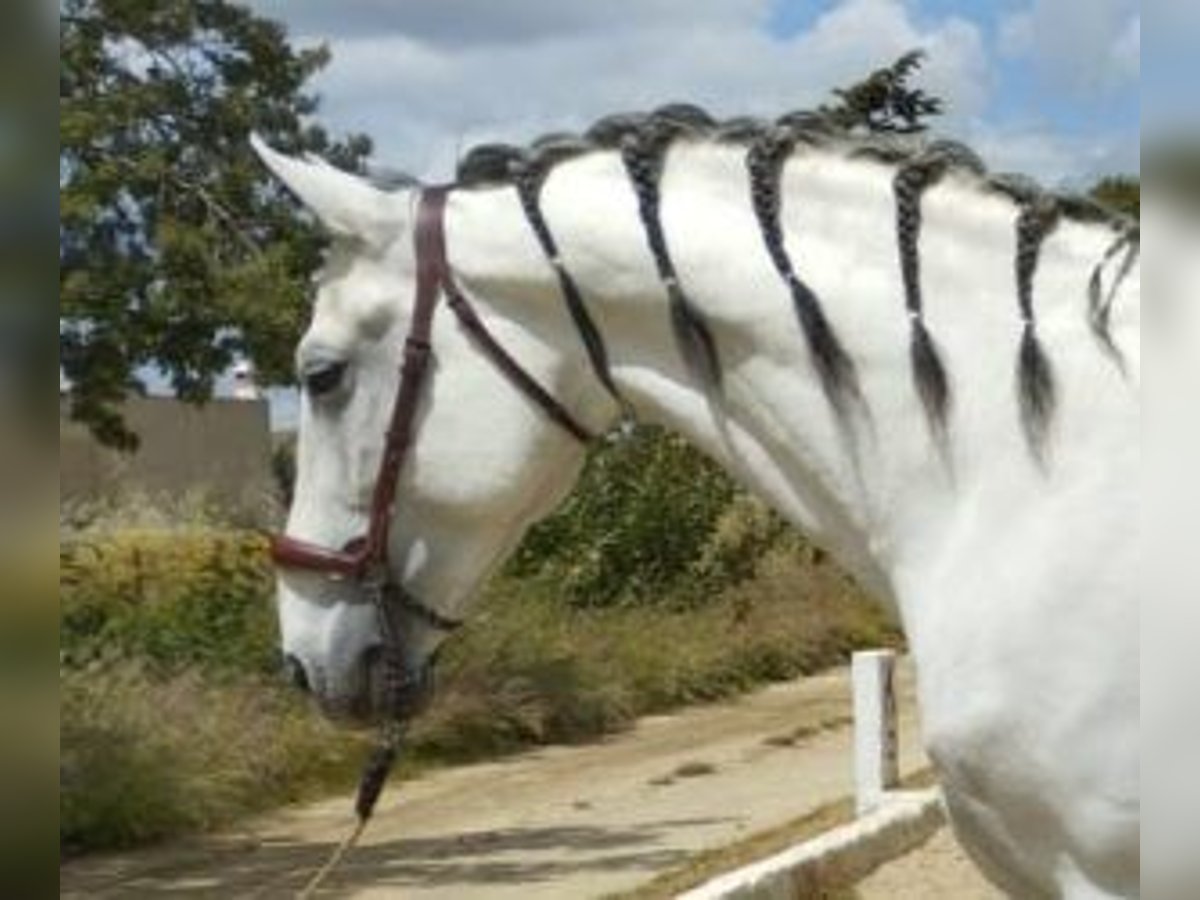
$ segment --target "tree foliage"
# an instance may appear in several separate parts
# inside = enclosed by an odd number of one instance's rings
[[[580,606],[606,606],[624,599],[648,600],[677,591],[692,575],[737,489],[725,473],[679,437],[642,425],[626,438],[596,447],[575,491],[558,512],[526,535],[509,569],[516,575],[548,574],[568,600]]]
[[[107,443],[131,446],[137,441],[122,422],[116,406],[128,392],[142,389],[141,376],[152,365],[162,372],[180,398],[199,401],[210,395],[216,377],[240,354],[252,358],[265,381],[280,382],[290,379],[290,354],[306,313],[309,276],[318,264],[323,240],[312,222],[253,157],[246,138],[254,128],[284,150],[320,152],[346,168],[358,168],[370,145],[364,136],[336,143],[312,119],[318,102],[303,86],[329,59],[325,48],[295,51],[288,45],[284,28],[226,0],[63,0],[60,10],[60,365],[72,385],[71,413]]]
[[[922,50],[911,50],[890,65],[876,70],[860,81],[848,87],[833,90],[836,102],[820,106],[818,113],[840,128],[849,131],[909,134],[925,131],[928,127],[926,120],[941,115],[945,106],[942,100],[910,85],[910,79],[920,71],[926,57]]]
[[[1136,218],[1140,215],[1140,179],[1128,176],[1110,176],[1102,179],[1093,187],[1090,193],[1092,197],[1101,203],[1117,211]]]

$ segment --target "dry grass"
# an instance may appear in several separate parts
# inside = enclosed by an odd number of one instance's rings
[[[336,731],[278,690],[251,681],[211,683],[192,671],[164,680],[149,676],[137,663],[120,663],[100,669],[64,672],[61,676],[60,843],[64,854],[95,847],[127,846],[182,832],[216,827],[246,813],[310,795],[329,784],[347,781],[362,755],[361,739]]]

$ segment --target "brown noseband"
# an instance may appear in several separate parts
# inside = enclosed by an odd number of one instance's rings
[[[433,318],[439,297],[445,293],[448,305],[470,337],[511,383],[542,408],[546,415],[580,442],[591,442],[593,435],[499,345],[455,283],[446,256],[444,213],[449,186],[425,189],[420,195],[414,235],[417,274],[411,324],[405,343],[399,386],[385,438],[384,451],[373,490],[367,532],[338,550],[279,534],[272,536],[271,555],[277,567],[320,573],[359,582],[377,599],[399,598],[403,605],[445,631],[459,624],[418,603],[396,585],[392,585],[388,563],[388,541],[399,475],[408,456],[414,436],[414,424],[428,372]]]

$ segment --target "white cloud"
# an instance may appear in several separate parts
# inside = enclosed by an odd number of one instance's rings
[[[1134,173],[1139,170],[1141,145],[1139,134],[1118,134],[1102,137],[1070,136],[1044,129],[1028,128],[998,128],[977,121],[968,131],[970,143],[980,152],[992,171],[1017,172],[1030,175],[1051,186],[1079,189],[1087,188],[1102,176],[1118,173]]]
[[[1151,137],[1200,130],[1200,126],[1194,86],[1200,79],[1200,67],[1196,49],[1200,42],[1200,4],[1192,0],[1143,0],[1144,15],[1149,25],[1148,34],[1149,43],[1143,80],[1142,103],[1143,126]]]
[[[1044,73],[1074,90],[1086,93],[1100,93],[1136,84],[1139,76],[1141,17],[1138,0],[1034,0],[1030,6],[1006,18],[1001,24],[1001,49],[1010,55],[1031,58]]]
[[[1141,6],[1144,14],[1152,23],[1152,32],[1156,38],[1162,33],[1171,32],[1175,37],[1193,41],[1200,38],[1200,5],[1192,0],[1142,0]]]
[[[447,176],[460,149],[484,139],[525,140],[544,131],[579,128],[603,114],[679,100],[697,102],[722,115],[753,113],[772,115],[822,101],[832,87],[847,83],[915,46],[932,53],[922,83],[951,102],[951,123],[980,114],[989,91],[986,52],[978,26],[957,16],[918,24],[904,0],[844,0],[803,32],[785,40],[770,36],[765,26],[766,0],[693,0],[682,14],[675,0],[623,0],[617,3],[568,3],[557,0],[524,0],[503,4],[507,22],[489,33],[481,22],[497,19],[499,4],[482,0],[457,0],[451,3],[377,2],[337,5],[341,22],[329,11],[333,4],[304,0],[286,5],[296,33],[308,30],[330,40],[334,61],[316,82],[325,99],[323,117],[339,128],[365,131],[376,138],[379,158],[426,176]],[[258,0],[261,12],[283,12],[281,0]],[[473,21],[464,9],[483,17]]]
[[[748,21],[764,21],[769,12],[770,0],[689,0],[684,14],[677,0],[607,0],[603,2],[560,0],[365,0],[250,0],[250,5],[263,14],[288,22],[294,34],[316,34],[330,39],[398,34],[441,45],[527,43],[551,37],[582,33],[606,33],[653,28],[686,28],[696,23],[741,25]]]
[[[1136,16],[1129,21],[1125,30],[1118,38],[1113,47],[1113,59],[1119,73],[1127,80],[1135,81],[1140,77],[1141,57],[1141,22],[1140,17]]]

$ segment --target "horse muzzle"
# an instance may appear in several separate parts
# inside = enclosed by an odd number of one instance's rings
[[[318,667],[304,662],[294,655],[285,656],[284,675],[292,686],[309,695],[323,715],[336,724],[353,728],[368,728],[387,722],[405,722],[417,716],[427,708],[434,694],[434,657],[419,665],[410,665],[392,656],[392,651],[381,645],[373,645],[365,650],[351,671],[334,678]]]

